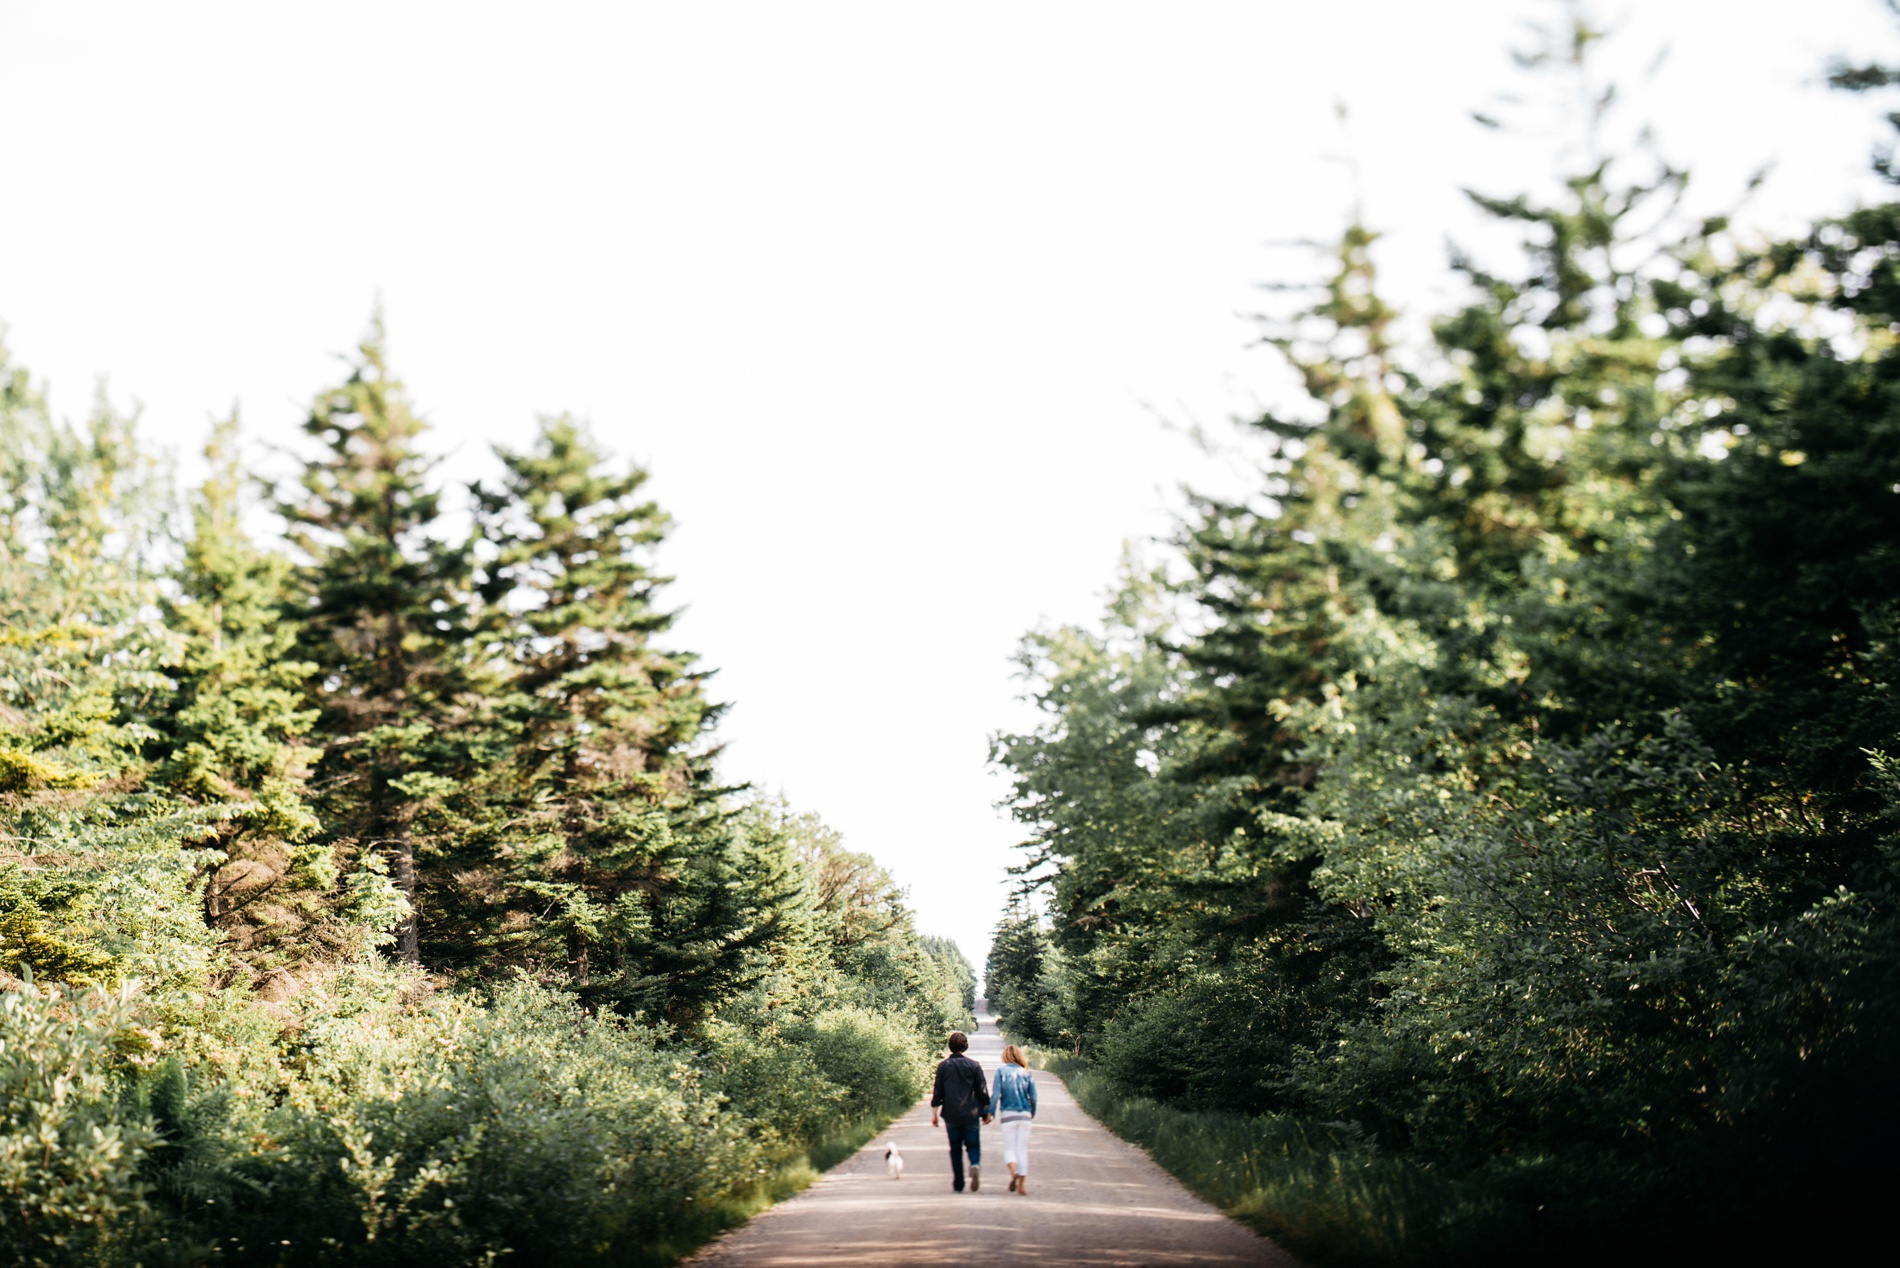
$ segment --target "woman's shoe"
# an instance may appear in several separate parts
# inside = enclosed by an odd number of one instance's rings
[[[1015,1191],[1020,1195],[1026,1195],[1026,1182],[1027,1178],[1026,1175],[1017,1177]]]
[[[1012,1175],[1008,1188],[1013,1192],[1017,1191],[1020,1181],[1020,1177]]]

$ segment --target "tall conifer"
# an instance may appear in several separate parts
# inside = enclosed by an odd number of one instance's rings
[[[687,1009],[738,979],[746,951],[768,939],[786,898],[724,821],[704,735],[721,710],[708,702],[692,656],[654,646],[673,618],[654,604],[657,592],[669,579],[655,572],[651,555],[664,536],[669,519],[643,492],[648,473],[636,467],[615,470],[583,427],[566,416],[546,419],[532,451],[498,450],[504,471],[500,484],[477,491],[478,517],[488,552],[482,587],[496,649],[512,684],[499,709],[515,738],[507,857],[500,866],[533,913],[527,939],[563,959],[574,983],[592,994]]]
[[[164,623],[184,640],[171,676],[177,685],[163,719],[155,781],[204,811],[209,829],[202,898],[207,921],[256,976],[360,936],[358,898],[374,893],[383,912],[390,909],[387,884],[373,872],[358,872],[348,893],[338,894],[339,864],[331,844],[318,838],[318,821],[306,804],[308,765],[315,752],[304,738],[319,714],[305,699],[316,663],[295,658],[298,628],[282,620],[281,604],[290,562],[251,543],[242,529],[237,418],[218,424],[205,452],[213,470],[192,501],[193,528],[177,577],[177,589],[163,604]]]
[[[192,869],[181,860],[197,823],[140,786],[171,682],[164,668],[175,658],[180,640],[150,618],[158,595],[150,557],[162,536],[168,491],[162,469],[137,443],[133,419],[113,411],[103,394],[82,427],[54,420],[25,371],[14,371],[0,345],[0,841],[0,974],[29,970],[40,979],[84,983],[136,977],[163,986],[202,988],[212,941],[189,898]]]
[[[318,666],[313,695],[326,745],[313,781],[320,814],[333,838],[386,856],[391,877],[411,906],[397,926],[397,953],[406,963],[420,963],[417,905],[422,900],[413,823],[425,804],[449,791],[455,755],[449,726],[463,685],[470,556],[466,543],[443,540],[440,493],[427,483],[434,464],[419,444],[427,426],[387,367],[383,327],[379,317],[361,345],[346,382],[318,396],[303,429],[319,446],[297,483],[278,503],[292,543],[305,558],[293,576],[291,612],[300,625],[299,653]]]

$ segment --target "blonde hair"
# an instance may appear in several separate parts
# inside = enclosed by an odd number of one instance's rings
[[[1012,1063],[1027,1069],[1028,1065],[1022,1050],[1014,1044],[1008,1044],[1003,1050],[1001,1056],[1002,1061],[1006,1063]]]

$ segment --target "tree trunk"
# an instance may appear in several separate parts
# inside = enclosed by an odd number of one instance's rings
[[[568,948],[570,960],[570,971],[573,982],[576,986],[586,986],[589,975],[589,954],[586,939],[578,929],[571,929],[568,936]]]
[[[204,893],[204,908],[207,927],[217,930],[224,915],[223,894],[219,881],[222,865],[212,865],[207,869]]]
[[[419,967],[419,928],[413,844],[405,827],[396,838],[386,843],[385,849],[392,881],[408,901],[408,911],[396,925],[396,946],[399,959],[406,964]]]

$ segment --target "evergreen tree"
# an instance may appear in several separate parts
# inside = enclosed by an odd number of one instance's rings
[[[986,1000],[1010,1035],[1025,1042],[1046,1043],[1054,1039],[1047,1014],[1049,984],[1048,971],[1053,953],[1049,938],[1040,916],[1019,899],[1011,904],[996,927],[985,969]]]
[[[418,912],[424,901],[426,859],[419,862],[414,822],[427,806],[452,790],[461,759],[456,722],[465,708],[467,625],[471,560],[467,543],[443,540],[441,495],[427,481],[434,462],[419,446],[427,427],[388,368],[380,317],[359,348],[347,380],[318,397],[302,429],[318,445],[296,485],[277,504],[302,563],[293,573],[287,614],[299,627],[298,655],[317,666],[311,693],[324,746],[310,787],[329,840],[347,853],[379,852],[409,908],[396,926],[396,952],[405,963],[420,964]]]
[[[1900,359],[1885,334],[1900,317],[1900,207],[1889,203],[1816,226],[1805,238],[1698,264],[1698,270],[1662,289],[1675,336],[1700,350],[1686,361],[1698,406],[1679,425],[1698,446],[1723,455],[1719,461],[1684,461],[1672,469],[1668,492],[1677,512],[1644,573],[1647,614],[1686,647],[1682,705],[1724,760],[1746,769],[1753,793],[1822,836],[1842,831],[1859,838],[1862,855],[1878,828],[1884,796],[1863,755],[1886,749],[1900,733],[1900,703],[1893,697],[1895,630],[1900,628],[1900,494],[1900,395],[1893,386]],[[1829,319],[1854,331],[1850,337],[1821,337],[1818,324]]]
[[[255,976],[356,943],[363,936],[357,920],[395,911],[387,887],[373,870],[352,875],[347,892],[337,893],[340,876],[332,845],[319,838],[319,823],[307,804],[307,767],[314,750],[304,740],[318,713],[305,705],[316,664],[294,658],[298,630],[281,618],[290,561],[254,546],[242,529],[237,419],[235,415],[216,427],[205,454],[213,470],[192,501],[193,528],[172,592],[161,606],[164,623],[183,640],[171,677],[175,685],[161,722],[154,779],[207,815],[203,892],[205,918]]]
[[[560,416],[545,420],[533,449],[497,451],[505,472],[498,484],[477,490],[478,519],[486,556],[481,584],[492,660],[506,682],[491,714],[510,742],[512,757],[482,793],[501,814],[493,840],[489,891],[522,914],[504,921],[518,955],[561,959],[572,982],[588,996],[692,1014],[747,980],[796,888],[783,863],[775,863],[729,826],[705,737],[719,714],[690,655],[663,650],[654,641],[673,621],[654,601],[668,579],[654,571],[652,555],[664,538],[668,517],[642,493],[648,476],[637,467],[617,471],[578,422]],[[540,950],[551,935],[560,949]]]
[[[480,631],[460,629],[461,554],[440,544],[413,418],[371,340],[350,383],[319,400],[311,425],[328,452],[311,464],[290,520],[306,557],[297,568],[246,541],[240,528],[234,422],[219,429],[183,541],[160,468],[105,400],[82,427],[52,421],[42,394],[0,354],[0,1171],[0,1257],[47,1263],[229,1260],[276,1265],[482,1263],[523,1250],[571,1263],[668,1258],[720,1211],[872,1119],[915,1103],[930,1043],[962,1018],[955,950],[920,940],[890,878],[816,822],[712,787],[701,674],[646,640],[664,627],[645,562],[663,521],[629,476],[600,469],[577,430],[550,424],[541,457],[512,455],[526,526],[495,571]],[[434,968],[513,948],[589,998],[518,979],[430,992],[404,967],[357,953],[407,909],[425,918],[414,940]],[[426,903],[408,908],[379,869],[406,838]],[[493,891],[503,918],[470,932],[454,926]],[[819,875],[855,877],[819,905]],[[676,1026],[615,1015],[645,1007]]]
[[[1244,1107],[1357,1123],[1389,1147],[1477,1177],[1539,1152],[1552,1170],[1500,1202],[1548,1201],[1552,1224],[1587,1225],[1572,1192],[1582,1174],[1690,1207],[1791,1183],[1856,1186],[1895,1110],[1888,1048],[1900,930],[1891,844],[1896,713],[1891,694],[1900,461],[1891,384],[1900,218],[1872,208],[1767,250],[1736,245],[1722,221],[1677,222],[1681,172],[1642,153],[1613,162],[1596,155],[1551,198],[1479,198],[1486,212],[1523,231],[1523,267],[1503,271],[1456,258],[1469,298],[1433,323],[1428,347],[1395,349],[1358,228],[1318,300],[1273,339],[1306,381],[1311,410],[1257,421],[1272,448],[1257,500],[1197,504],[1183,537],[1185,621],[1156,627],[1144,653],[1115,652],[1128,623],[1031,639],[1035,694],[1050,718],[1035,735],[1000,740],[1064,955],[1040,957],[1044,997],[1091,999],[1084,1049],[1121,1086],[1192,1107]],[[1581,75],[1598,34],[1574,11],[1543,63]],[[1002,995],[1021,991],[1005,956],[991,966]],[[1825,1181],[1800,1151],[1827,1139]],[[1159,1069],[1148,1055],[1170,1041],[1184,1054]]]
[[[974,967],[956,943],[952,939],[931,935],[923,935],[920,940],[924,951],[939,967],[944,981],[953,993],[952,999],[946,1003],[955,1005],[944,1010],[952,1015],[974,1015],[977,983]]]
[[[149,618],[159,594],[152,558],[163,540],[168,491],[163,471],[137,444],[133,420],[114,411],[102,392],[88,421],[78,428],[50,417],[44,396],[0,349],[0,832],[10,844],[0,858],[0,970],[55,981],[107,984],[132,978],[200,989],[211,966],[212,940],[191,896],[192,873],[183,849],[203,832],[203,820],[145,794],[146,748],[156,739],[179,641]]]

